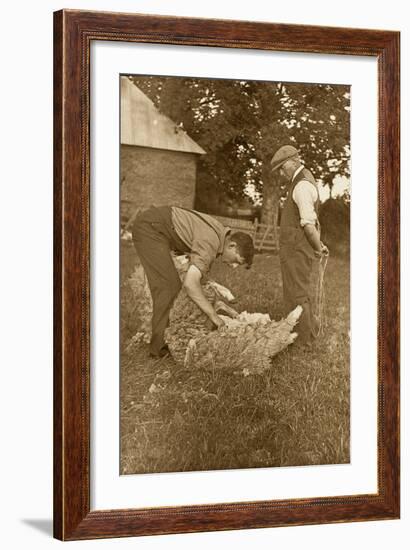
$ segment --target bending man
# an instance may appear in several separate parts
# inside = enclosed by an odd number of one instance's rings
[[[189,254],[190,262],[184,281],[184,287],[188,295],[212,321],[216,327],[222,326],[223,322],[203,293],[201,286],[201,279],[209,270],[216,257],[220,256],[223,262],[232,266],[241,265],[251,266],[254,253],[253,243],[250,236],[242,232],[233,233],[211,216],[191,210],[178,207],[162,206],[164,207],[152,207],[136,216],[132,231],[134,245],[147,277],[153,301],[152,334],[150,352],[152,356],[162,357],[168,353],[168,348],[164,340],[164,334],[169,322],[169,314],[173,303],[181,288],[181,282],[171,256],[171,251],[181,254]]]

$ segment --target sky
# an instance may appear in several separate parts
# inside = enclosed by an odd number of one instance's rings
[[[338,196],[343,195],[344,191],[350,189],[350,180],[344,176],[336,176],[334,179],[334,184],[332,194],[333,198],[336,198]],[[327,186],[323,186],[319,183],[319,193],[321,202],[323,202],[329,198],[330,194],[329,187]]]

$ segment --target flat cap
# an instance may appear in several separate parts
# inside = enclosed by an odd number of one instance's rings
[[[271,165],[272,171],[276,170],[289,159],[293,157],[298,156],[298,151],[294,146],[290,145],[284,145],[277,150],[273,157],[271,161]]]

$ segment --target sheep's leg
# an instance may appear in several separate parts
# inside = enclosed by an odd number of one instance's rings
[[[232,293],[229,289],[214,281],[208,281],[208,284],[216,291],[217,295],[219,294],[223,299],[231,303],[237,302],[236,301],[236,299]]]
[[[214,306],[216,312],[219,313],[223,313],[232,318],[237,318],[239,314],[238,314],[236,310],[226,304],[222,301],[221,300],[217,300]]]

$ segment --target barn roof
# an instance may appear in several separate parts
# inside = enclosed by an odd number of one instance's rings
[[[169,150],[200,154],[205,154],[205,151],[169,118],[160,112],[149,98],[135,85],[126,77],[121,77],[121,144]]]

